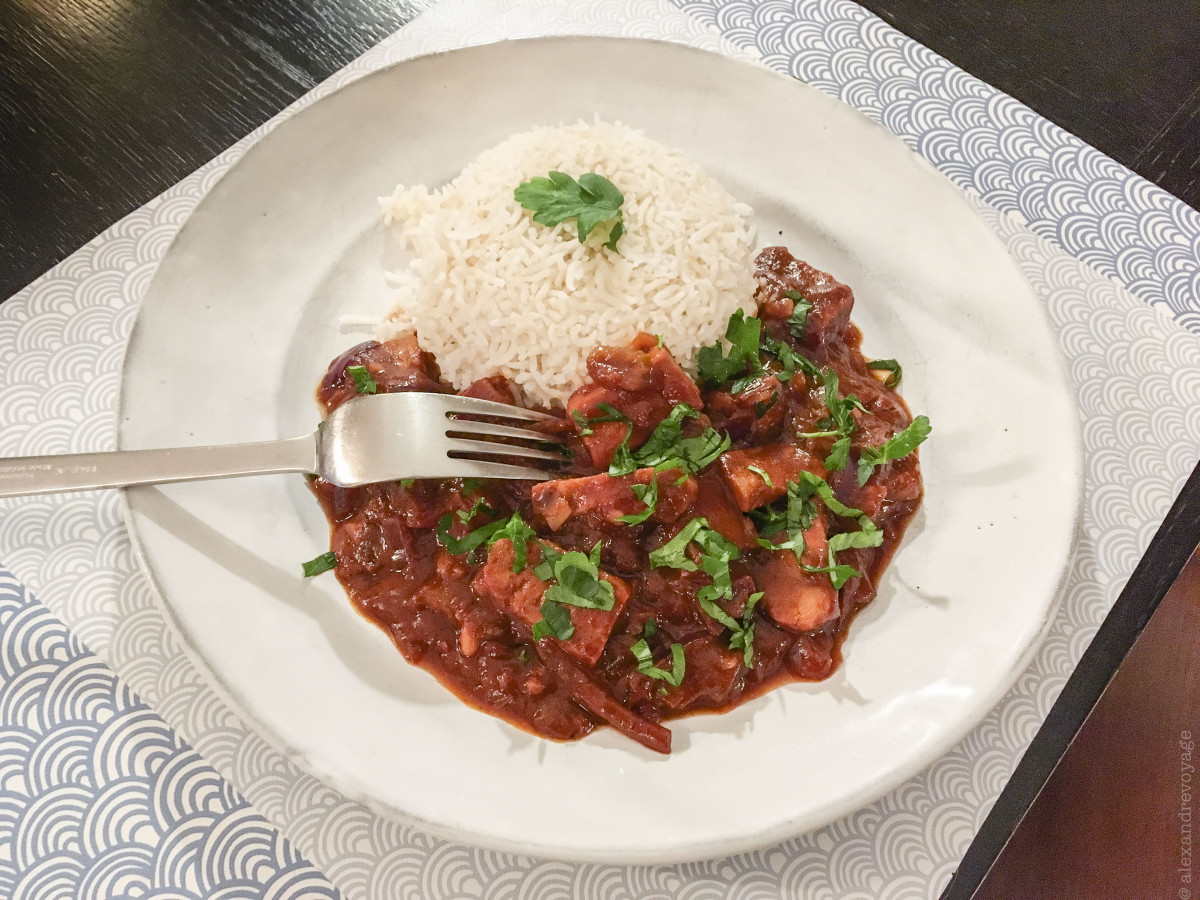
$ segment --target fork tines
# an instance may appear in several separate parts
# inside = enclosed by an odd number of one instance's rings
[[[531,424],[555,420],[553,416],[532,410],[474,398],[455,397],[450,399],[446,413],[448,454],[451,458],[471,461],[494,472],[494,477],[520,477],[515,470],[523,469],[526,477],[543,479],[557,477],[561,468],[568,460],[566,448],[551,436],[531,429],[501,423],[505,420]]]

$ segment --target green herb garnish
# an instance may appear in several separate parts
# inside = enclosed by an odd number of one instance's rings
[[[740,622],[741,628],[735,631],[730,640],[730,649],[743,649],[743,662],[749,668],[753,668],[754,633],[753,612],[756,605],[764,597],[764,592],[756,592],[749,596]]]
[[[335,568],[337,564],[337,558],[335,552],[328,551],[302,564],[302,568],[304,577],[312,577]]]
[[[798,340],[804,340],[808,316],[813,305],[798,291],[791,289],[784,292],[784,296],[794,301],[793,313],[788,320],[790,331]]]
[[[884,381],[884,386],[890,389],[894,389],[899,386],[902,378],[902,366],[894,359],[882,359],[871,361],[866,364],[868,369],[889,372],[889,374]]]
[[[649,561],[652,568],[666,567],[695,572],[699,567],[687,557],[685,551],[695,536],[703,530],[708,529],[708,521],[700,516],[691,520],[669,541],[649,554]]]
[[[631,489],[635,496],[645,504],[645,508],[641,512],[618,517],[617,521],[630,525],[640,524],[646,521],[656,509],[659,495],[658,475],[657,470],[652,473],[650,483],[645,485],[639,484],[632,485]]]
[[[462,538],[456,538],[450,533],[455,521],[455,515],[451,513],[446,513],[439,519],[435,531],[438,540],[451,554],[458,555],[468,554],[472,562],[475,558],[475,551],[489,541],[493,534],[503,526],[503,522],[492,522],[471,531]]]
[[[514,551],[514,558],[512,570],[514,574],[523,571],[527,562],[527,543],[536,538],[536,533],[522,518],[518,512],[514,512],[510,518],[500,523],[501,527],[495,530],[488,539],[489,546],[502,538],[506,538],[511,541]]]
[[[755,317],[746,317],[741,309],[734,311],[728,323],[725,336],[730,345],[727,351],[720,342],[700,349],[696,357],[699,379],[708,386],[715,386],[736,378],[729,391],[734,394],[742,393],[766,373],[759,354],[766,353],[776,358],[780,365],[779,371],[772,373],[781,382],[789,382],[799,370],[810,378],[819,379],[821,374],[813,362],[786,343],[763,333],[761,320]],[[795,307],[797,311],[789,321],[793,335],[803,339],[803,322],[797,327],[797,314],[807,315],[807,307],[800,299]],[[786,295],[801,298],[797,292],[790,291]]]
[[[564,641],[568,640],[574,635],[574,627],[568,611],[562,606],[550,600],[544,600],[540,608],[542,619],[532,626],[532,635],[535,640],[552,636]]]
[[[864,485],[876,467],[886,462],[902,458],[912,452],[927,438],[931,431],[930,421],[925,415],[918,415],[907,427],[878,447],[869,447],[862,450],[858,461],[857,482],[859,486]]]
[[[832,430],[836,431],[839,436],[832,446],[829,454],[824,461],[827,468],[833,471],[839,471],[845,468],[849,460],[851,435],[858,429],[852,417],[852,411],[866,409],[855,395],[841,396],[838,391],[839,383],[837,374],[832,368],[826,368],[821,375],[824,386],[824,400],[830,414],[828,422]]]
[[[682,437],[682,424],[685,420],[698,417],[699,413],[688,404],[680,403],[673,408],[667,418],[661,421],[643,445],[634,452],[629,449],[628,442],[632,432],[631,427],[615,452],[607,474],[614,476],[628,475],[640,468],[652,467],[662,470],[677,468],[686,474],[697,472],[708,466],[731,445],[731,439],[710,427],[698,436],[686,438]]]
[[[773,391],[767,401],[756,401],[754,409],[756,418],[760,418],[775,405],[779,398],[779,391]]]
[[[836,554],[844,549],[877,547],[882,544],[883,532],[861,510],[842,504],[834,495],[832,489],[824,479],[810,472],[800,472],[800,480],[788,483],[785,511],[769,506],[750,511],[750,515],[759,531],[759,546],[771,551],[792,550],[802,568],[809,573],[829,575],[833,587],[839,590],[851,578],[862,574],[851,566],[837,564]],[[830,511],[842,517],[856,519],[860,527],[860,531],[839,533],[830,537],[828,541],[829,564],[821,567],[805,565],[802,558],[806,548],[803,534],[812,526],[817,514],[813,496],[819,497]],[[777,543],[766,540],[784,531],[788,537]]]
[[[762,321],[754,317],[747,318],[741,309],[734,311],[728,322],[725,337],[731,345],[726,352],[720,342],[702,348],[698,351],[696,359],[700,379],[711,386],[721,384],[741,374],[749,363],[753,363],[756,372],[760,367],[758,356]]]
[[[482,512],[492,513],[493,511],[482,497],[478,497],[470,508],[465,510],[461,509],[455,512],[456,517],[463,523],[469,523],[477,515]]]
[[[547,589],[545,597],[557,603],[583,608],[609,611],[614,607],[615,598],[613,585],[599,575],[600,546],[598,542],[590,555],[577,551],[571,551],[558,555],[553,562],[553,577],[557,583]]]
[[[651,567],[663,566],[688,571],[702,570],[712,578],[712,584],[701,588],[696,597],[704,613],[731,631],[730,648],[743,650],[743,658],[748,668],[753,666],[753,625],[752,618],[754,606],[761,597],[761,593],[749,600],[740,621],[729,614],[716,601],[720,599],[731,600],[733,596],[729,563],[740,556],[737,546],[709,526],[706,519],[697,516],[684,526],[672,539],[649,555]],[[687,548],[694,542],[700,549],[699,565],[686,555]]]
[[[608,403],[598,403],[595,407],[602,411],[601,415],[586,417],[578,410],[572,410],[571,414],[574,420],[579,427],[582,436],[591,436],[595,431],[590,427],[596,424],[608,422],[631,422],[627,416]]]
[[[485,545],[489,547],[498,540],[506,537],[512,540],[514,548],[514,572],[520,572],[525,566],[526,542],[536,536],[535,532],[521,518],[519,512],[514,512],[510,518],[487,523],[471,531],[462,538],[455,538],[450,532],[456,517],[461,521],[468,522],[481,511],[496,515],[481,499],[477,499],[471,510],[459,510],[455,513],[447,513],[440,518],[435,529],[438,541],[453,555],[468,554],[469,561],[476,562],[477,550]]]
[[[352,365],[347,367],[346,371],[352,378],[355,388],[357,394],[375,394],[377,391],[377,384],[370,374],[367,368],[361,365]]]
[[[534,570],[534,574],[543,581],[555,581],[546,590],[541,608],[542,620],[535,624],[533,633],[535,638],[551,635],[567,641],[574,632],[565,606],[611,611],[616,601],[612,584],[599,576],[601,546],[598,542],[589,555],[576,551],[561,553],[547,545],[541,544],[542,560]]]
[[[682,438],[682,424],[685,420],[699,417],[699,412],[687,403],[679,403],[673,407],[667,417],[660,421],[651,434],[638,450],[633,453],[635,461],[643,466],[656,465],[670,457]]]
[[[758,475],[769,488],[774,488],[773,482],[769,474],[763,469],[757,466],[752,465],[747,467],[748,470]]]
[[[594,434],[594,430],[592,429],[588,420],[579,410],[572,410],[571,415],[577,425],[582,436],[590,436]]]
[[[651,678],[664,681],[677,688],[682,682],[686,668],[685,656],[683,646],[678,643],[672,643],[670,648],[672,656],[672,669],[668,671],[657,667],[653,664],[653,656],[646,639],[640,639],[631,646],[631,651],[638,663],[637,672]]]
[[[786,383],[793,379],[797,370],[803,371],[807,374],[819,374],[815,365],[803,355],[797,353],[787,344],[764,335],[760,346],[760,350],[773,356],[779,361],[781,368],[774,376],[781,382]]]
[[[617,242],[624,232],[623,218],[621,208],[624,197],[611,181],[599,174],[587,173],[580,175],[578,181],[565,173],[552,171],[547,178],[536,177],[524,182],[515,189],[514,198],[525,208],[533,212],[533,222],[548,226],[554,226],[569,219],[576,220],[579,241],[583,243],[595,228],[608,229],[608,237],[604,246],[613,251],[617,251]]]

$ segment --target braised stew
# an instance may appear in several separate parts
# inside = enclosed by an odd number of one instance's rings
[[[464,702],[548,739],[577,740],[605,722],[655,751],[670,752],[671,735],[661,722],[690,713],[723,711],[786,682],[826,679],[840,663],[840,647],[853,618],[875,595],[879,579],[922,498],[917,445],[928,430],[927,419],[914,420],[895,388],[898,366],[863,359],[860,331],[849,321],[854,300],[851,289],[776,247],[758,256],[757,318],[734,314],[725,342],[701,351],[694,380],[654,335],[640,334],[626,347],[597,347],[587,360],[588,377],[545,430],[570,451],[570,471],[547,483],[422,479],[343,489],[318,480],[312,486],[330,522],[336,574],[360,612],[389,633],[406,660],[429,671]],[[432,356],[409,338],[357,346],[332,363],[317,395],[326,412],[358,394],[365,372],[377,391],[451,391]],[[519,389],[499,375],[471,384],[463,394],[521,406]]]

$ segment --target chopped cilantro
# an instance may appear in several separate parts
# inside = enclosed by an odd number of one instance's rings
[[[736,395],[744,392],[761,379],[761,372],[757,371],[749,375],[741,377],[734,381],[730,388],[730,393]]]
[[[630,422],[629,417],[613,406],[604,402],[596,404],[597,409],[601,410],[602,414],[598,416],[593,416],[588,420],[593,424],[608,422]]]
[[[377,384],[370,374],[366,367],[361,365],[352,365],[347,367],[346,371],[351,377],[357,394],[375,394],[377,391]]]
[[[546,637],[555,637],[563,641],[570,640],[574,633],[574,627],[568,611],[559,604],[547,599],[542,604],[540,608],[542,619],[533,625],[532,636],[536,640]]]
[[[646,639],[640,639],[633,644],[630,649],[638,663],[637,671],[651,678],[664,681],[673,686],[678,687],[682,682],[686,668],[685,656],[683,646],[678,643],[672,643],[670,649],[672,656],[672,669],[668,671],[657,667],[653,664],[653,656]]]
[[[472,507],[465,510],[461,509],[456,511],[455,515],[461,522],[468,523],[480,513],[491,513],[493,512],[482,497],[476,499]]]
[[[561,554],[553,563],[554,578],[557,583],[550,586],[545,593],[546,599],[565,605],[608,611],[612,609],[615,601],[613,585],[599,576],[598,557],[599,543],[593,553],[595,560],[580,551],[571,551]]]
[[[471,531],[463,538],[455,538],[450,532],[454,524],[455,515],[451,513],[447,513],[439,519],[436,528],[436,535],[439,542],[452,554],[457,555],[468,554],[470,559],[474,562],[475,551],[490,541],[494,534],[504,527],[504,522],[499,521],[486,524]]]
[[[599,568],[601,545],[597,542],[590,554],[574,551],[561,553],[545,544],[541,545],[542,560],[533,572],[541,580],[554,582],[546,590],[541,608],[542,618],[534,627],[534,638],[552,635],[568,641],[574,630],[565,606],[611,611],[615,602],[615,594],[611,583],[600,577]]]
[[[440,518],[436,527],[437,540],[453,555],[468,554],[468,560],[475,563],[478,549],[484,546],[490,546],[502,538],[510,538],[514,548],[514,572],[522,572],[526,563],[526,543],[537,535],[523,520],[518,512],[514,512],[510,518],[487,523],[471,531],[464,538],[456,538],[450,533],[456,515],[462,522],[468,522],[481,510],[493,515],[493,511],[483,503],[482,499],[478,499],[470,511],[460,510],[453,514],[447,513]]]
[[[870,527],[854,532],[843,532],[830,537],[828,543],[831,559],[838,551],[854,548],[871,548],[881,546],[883,538],[883,532],[871,523]]]
[[[804,570],[812,574],[828,574],[832,585],[835,590],[840,590],[850,578],[862,575],[858,570],[848,565],[828,565],[821,567],[803,566]]]
[[[631,422],[628,417],[610,404],[601,402],[597,404],[596,408],[602,411],[600,415],[586,417],[578,410],[571,410],[572,417],[579,427],[581,435],[590,437],[594,432],[592,425],[608,422]]]
[[[731,446],[731,439],[728,434],[723,435],[710,427],[697,437],[685,438],[678,442],[671,455],[666,458],[660,466],[670,463],[686,472],[699,472],[712,463]]]
[[[660,422],[642,446],[634,454],[636,460],[643,465],[656,465],[666,460],[671,452],[682,439],[682,424],[685,420],[699,417],[699,412],[687,403],[679,403],[673,407],[667,417]]]
[[[747,467],[748,470],[758,475],[769,488],[774,488],[773,482],[769,474],[763,469],[757,466],[752,465]]]
[[[767,401],[756,401],[754,409],[756,418],[761,418],[775,405],[779,398],[779,391],[773,391]]]
[[[844,469],[849,462],[850,442],[850,437],[845,434],[836,440],[831,447],[829,452],[824,461],[827,468],[832,471],[840,471]]]
[[[798,474],[803,484],[807,487],[806,496],[812,496],[814,493],[822,499],[827,507],[836,514],[848,518],[860,518],[864,516],[863,512],[857,508],[849,507],[839,501],[834,495],[831,486],[822,478],[809,471],[803,471]]]
[[[699,349],[696,359],[700,380],[711,385],[721,384],[742,373],[749,362],[753,362],[756,371],[759,367],[757,356],[760,342],[761,321],[754,317],[747,318],[740,308],[730,317],[725,334],[730,346],[727,353],[719,342]]]
[[[335,552],[328,551],[302,564],[302,568],[304,577],[312,577],[335,568],[337,564],[337,558]]]
[[[617,521],[630,525],[644,523],[656,509],[658,500],[658,474],[656,470],[651,476],[649,484],[633,484],[631,489],[635,496],[645,504],[645,508],[641,512],[618,517]]]
[[[851,413],[856,409],[864,410],[862,403],[853,395],[841,396],[838,391],[839,385],[837,373],[830,367],[821,372],[824,385],[824,400],[829,413],[829,424],[839,435],[825,460],[826,467],[833,471],[839,471],[845,468],[849,460],[850,438],[857,428]]]
[[[743,663],[749,668],[753,668],[754,634],[753,612],[756,605],[765,594],[761,591],[752,594],[748,597],[745,609],[741,618],[741,628],[735,631],[730,640],[730,649],[743,649]]]
[[[878,447],[870,447],[862,449],[858,462],[857,481],[859,486],[864,485],[876,467],[886,462],[902,458],[914,451],[930,435],[931,427],[928,417],[919,414],[907,427]]]
[[[527,563],[527,543],[536,538],[536,533],[522,518],[519,512],[514,512],[510,518],[501,523],[501,527],[488,539],[489,545],[503,538],[507,538],[511,541],[514,551],[514,559],[512,571],[517,574],[523,571]]]
[[[554,577],[554,563],[562,554],[551,546],[544,544],[540,544],[541,556],[541,561],[534,569],[534,573],[536,577],[543,581],[551,581]]]
[[[817,510],[811,498],[816,489],[806,483],[788,481],[787,485],[785,509],[781,510],[769,505],[750,512],[750,517],[755,523],[760,536],[759,545],[768,550],[791,549],[799,562],[805,550],[803,534],[811,527],[816,518]],[[782,532],[787,536],[782,542],[774,543],[768,540]]]
[[[788,321],[791,333],[799,340],[804,340],[808,317],[813,305],[797,290],[788,290],[783,293],[786,298],[793,300],[794,304],[793,312]]]
[[[696,571],[699,567],[687,557],[685,552],[687,547],[702,529],[708,529],[708,521],[700,516],[689,521],[674,537],[665,544],[649,554],[649,561],[652,568],[666,567],[690,571]]]
[[[682,421],[700,416],[698,412],[688,404],[680,403],[674,406],[667,418],[661,421],[643,445],[634,452],[629,449],[628,443],[632,428],[627,433],[625,438],[617,448],[607,474],[615,476],[626,475],[640,468],[653,467],[661,469],[677,468],[686,474],[697,472],[709,465],[731,445],[729,435],[723,435],[710,427],[698,436],[686,438],[682,437]]]
[[[786,383],[793,379],[797,370],[800,369],[806,372],[810,370],[816,371],[816,367],[804,356],[795,352],[788,344],[774,339],[767,335],[763,335],[760,350],[775,357],[779,361],[781,368],[774,376],[781,382]]]
[[[859,571],[850,566],[836,564],[836,554],[841,550],[857,547],[862,548],[881,546],[884,534],[862,510],[844,505],[834,495],[832,489],[824,479],[810,472],[800,472],[801,479],[810,496],[816,494],[830,511],[839,516],[856,519],[860,527],[859,532],[844,532],[833,535],[828,539],[828,565],[823,567],[802,566],[807,571],[814,573],[828,573],[835,589],[840,589],[849,578],[861,575]]]
[[[697,516],[684,526],[671,540],[650,554],[649,560],[652,567],[664,566],[689,571],[701,570],[712,578],[712,584],[701,588],[697,595],[698,602],[704,613],[731,631],[730,648],[744,650],[744,659],[748,667],[753,667],[753,645],[752,618],[754,603],[749,603],[741,621],[730,615],[716,601],[720,599],[731,600],[733,596],[731,574],[729,564],[741,554],[737,546],[709,526],[706,519]],[[699,566],[687,556],[686,550],[693,541],[701,550]]]
[[[582,436],[590,436],[594,434],[594,430],[590,426],[589,422],[580,411],[576,409],[571,411],[571,415],[577,425]]]
[[[608,472],[609,475],[618,476],[632,473],[640,466],[629,447],[629,439],[632,434],[632,426],[627,431],[625,436],[614,452]]]
[[[902,378],[902,366],[894,359],[882,359],[872,361],[867,363],[867,368],[873,370],[886,371],[890,373],[884,381],[884,386],[890,389],[894,389],[899,386]]]
[[[842,504],[833,494],[832,489],[824,479],[810,472],[803,471],[798,481],[788,483],[785,511],[770,505],[751,511],[750,515],[759,531],[759,546],[771,551],[792,550],[803,570],[815,574],[828,574],[834,588],[840,590],[847,580],[862,573],[850,566],[837,564],[836,554],[844,549],[877,547],[882,544],[883,533],[861,510]],[[802,558],[805,550],[804,534],[816,520],[817,510],[813,500],[813,496],[819,497],[830,511],[839,516],[856,519],[860,527],[859,531],[838,533],[828,539],[829,564],[821,567],[805,565]],[[767,540],[782,532],[786,532],[786,538],[778,543]]]

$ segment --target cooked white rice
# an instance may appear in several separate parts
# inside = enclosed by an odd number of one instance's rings
[[[627,127],[598,121],[521,133],[486,151],[447,186],[434,190],[400,186],[383,204],[387,223],[398,223],[399,238],[414,257],[408,268],[392,274],[400,292],[396,309],[378,330],[381,340],[416,329],[422,346],[436,355],[445,378],[460,388],[480,378],[499,373],[517,382],[532,401],[547,404],[565,399],[586,378],[585,357],[598,344],[626,344],[639,330],[661,335],[672,352],[686,365],[698,348],[719,338],[735,308],[753,309],[753,236],[746,208],[688,157]],[[573,219],[552,228],[535,223],[512,195],[519,183],[555,170],[577,177],[589,171],[604,175],[623,193],[625,233],[618,243],[619,254],[603,248],[599,228],[581,245]]]

